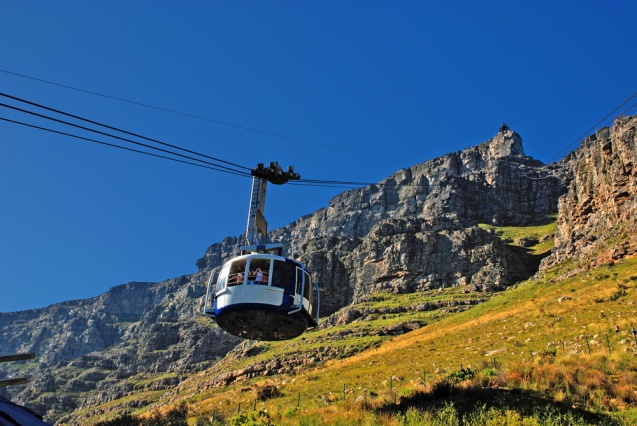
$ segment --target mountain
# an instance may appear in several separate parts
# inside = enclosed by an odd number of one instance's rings
[[[478,227],[479,223],[520,226],[544,223],[556,212],[558,199],[564,192],[568,175],[557,165],[546,165],[525,155],[520,135],[505,127],[492,139],[474,147],[440,157],[397,172],[375,185],[342,193],[331,200],[328,207],[306,216],[285,227],[272,231],[270,240],[284,242],[290,257],[301,259],[321,283],[321,313],[328,315],[373,291],[408,292],[454,285],[468,285],[485,290],[501,289],[532,273],[537,259],[515,259],[524,254],[510,251],[493,233]],[[200,270],[208,270],[237,253],[240,242],[237,238],[228,238],[221,243],[212,245],[198,264]],[[549,175],[541,180],[533,177]]]
[[[394,309],[406,318],[409,312],[425,312],[443,307],[449,313],[469,307],[488,299],[490,292],[502,290],[568,259],[579,260],[583,269],[591,253],[600,262],[634,253],[635,170],[635,117],[618,119],[611,128],[600,130],[559,163],[546,165],[525,155],[520,136],[504,126],[490,141],[401,170],[379,183],[335,196],[327,207],[270,233],[271,240],[284,242],[288,256],[304,261],[320,285],[323,329],[364,318],[365,314],[350,307],[370,302],[370,295],[382,293],[415,295],[409,306]],[[28,372],[32,380],[30,385],[3,389],[1,393],[46,415],[48,421],[80,422],[106,412],[122,412],[149,406],[196,375],[224,365],[224,372],[213,376],[214,386],[244,376],[293,371],[298,365],[312,366],[349,353],[325,347],[278,362],[266,361],[243,370],[231,366],[233,361],[256,355],[264,349],[222,332],[200,313],[208,272],[238,253],[241,237],[229,237],[211,246],[197,263],[199,272],[158,283],[131,283],[115,287],[99,297],[53,305],[44,309],[0,314],[0,353],[37,352],[37,362],[2,365],[1,376]],[[522,246],[540,243],[531,241],[516,245],[502,238],[497,229],[549,224],[557,214],[556,248],[551,252],[535,253]],[[377,330],[376,337],[408,333],[427,322],[420,319]],[[462,289],[467,296],[453,302],[427,299],[431,289]],[[610,249],[600,241],[617,237],[621,246]]]

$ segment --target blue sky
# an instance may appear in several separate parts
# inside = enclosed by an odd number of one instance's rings
[[[526,153],[547,163],[561,158],[560,152],[637,90],[637,32],[634,25],[637,3],[631,0],[601,1],[475,2],[391,1],[195,1],[186,3],[154,0],[130,2],[30,1],[4,2],[0,16],[0,92],[15,96],[249,167],[272,161],[294,166],[304,179],[376,182],[399,169],[483,142],[494,135],[503,121],[523,136]],[[250,179],[113,149],[0,121],[0,312],[42,307],[62,301],[96,296],[116,285],[132,281],[158,281],[197,271],[195,263],[210,244],[245,232]],[[287,185],[269,188],[266,215],[272,230],[327,205],[339,189]],[[57,126],[0,106],[0,117],[61,129]],[[207,119],[199,119],[112,99],[120,98]],[[111,96],[97,96],[60,85]],[[1,97],[1,103],[19,105]]]

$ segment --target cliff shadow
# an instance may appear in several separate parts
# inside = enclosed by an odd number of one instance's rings
[[[550,250],[540,254],[536,254],[529,248],[508,244],[506,246],[506,258],[509,266],[507,278],[511,284],[528,279],[529,278],[536,274],[539,269],[541,261],[551,253]]]
[[[571,401],[556,402],[552,399],[548,398],[541,392],[530,390],[495,388],[476,386],[459,386],[447,381],[443,381],[433,385],[429,391],[416,392],[409,396],[405,397],[395,395],[395,402],[386,404],[376,409],[376,411],[389,414],[403,413],[410,408],[415,408],[422,411],[437,412],[444,414],[455,414],[454,418],[476,418],[492,409],[500,411],[511,410],[525,417],[533,417],[541,421],[541,424],[550,424],[581,424],[581,420],[588,424],[615,424],[613,417],[606,414],[589,411],[579,407]],[[449,406],[454,413],[448,413]]]

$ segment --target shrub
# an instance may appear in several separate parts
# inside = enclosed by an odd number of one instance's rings
[[[610,300],[615,301],[626,295],[628,293],[622,288],[620,288],[610,296]]]
[[[96,423],[95,426],[132,426],[139,425],[140,421],[138,417],[129,414],[125,414],[121,416],[114,419],[109,420]]]
[[[299,411],[299,407],[292,407],[287,409],[284,415],[287,418],[291,418],[295,416]]]
[[[423,412],[413,408],[409,408],[405,413],[400,413],[395,417],[400,426],[417,426],[426,424],[430,424],[432,417],[430,413]]]
[[[431,424],[443,426],[443,425],[454,426],[460,426],[460,418],[458,412],[453,403],[448,403],[434,414]]]
[[[547,406],[545,410],[539,410],[534,413],[533,417],[539,424],[548,426],[553,425],[572,425],[574,426],[579,425],[585,425],[589,424],[581,417],[571,412],[562,413],[553,407]]]
[[[247,413],[241,413],[234,416],[230,419],[229,426],[269,426],[273,425],[273,424],[267,412],[261,411],[260,410]]]
[[[415,395],[416,391],[417,393],[416,389],[412,388],[404,388],[399,391],[398,396],[402,398],[409,398]]]
[[[276,386],[272,385],[266,385],[262,387],[260,387],[257,391],[257,398],[262,401],[264,401],[281,396],[281,392],[280,391]]]
[[[545,350],[540,350],[538,353],[541,358],[544,358],[550,361],[554,359],[557,355],[557,349],[547,349]]]
[[[183,404],[178,407],[170,410],[163,414],[156,412],[145,418],[140,418],[140,426],[188,426],[187,417],[187,408],[185,404]]]
[[[540,422],[532,418],[524,418],[519,412],[509,409],[504,410],[493,407],[488,409],[483,405],[482,407],[478,407],[473,411],[464,415],[462,419],[464,425],[469,426],[478,426],[489,425],[496,426],[503,425],[540,426]]]
[[[448,380],[453,383],[458,384],[466,380],[470,380],[474,378],[475,374],[475,370],[467,368],[462,368],[453,372],[447,376]]]
[[[205,416],[201,415],[199,417],[194,424],[194,426],[222,426],[226,424],[225,416],[221,411],[213,410]]]
[[[488,367],[480,371],[480,373],[482,376],[489,377],[496,377],[499,373],[500,372],[496,369],[491,367]]]

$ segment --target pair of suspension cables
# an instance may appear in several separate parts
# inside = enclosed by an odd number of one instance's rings
[[[251,177],[252,168],[171,144],[66,112],[1,92],[0,96],[24,106],[19,107],[0,102],[0,106],[15,111],[89,132],[135,146],[136,148],[103,141],[21,121],[0,117],[0,120],[69,137],[150,156],[225,173],[246,177]],[[69,89],[175,114],[276,137],[320,146],[332,149],[337,149],[351,153],[377,157],[372,154],[358,152],[304,140],[194,115],[102,94],[24,75],[0,69],[0,72]],[[289,183],[297,185],[350,188],[374,185],[376,183],[366,182],[309,179],[301,179]],[[551,161],[555,160],[570,149],[629,102],[637,95],[636,91],[612,111],[553,157]],[[57,114],[65,119],[56,118],[41,112],[30,111],[23,107],[32,107],[44,112]],[[530,179],[546,179],[556,176],[550,174],[538,177],[525,176]],[[623,115],[636,106],[637,101],[618,114]],[[77,120],[83,124],[70,123],[67,119]],[[88,125],[98,127],[91,129]],[[397,161],[393,159],[383,158],[388,160]]]

